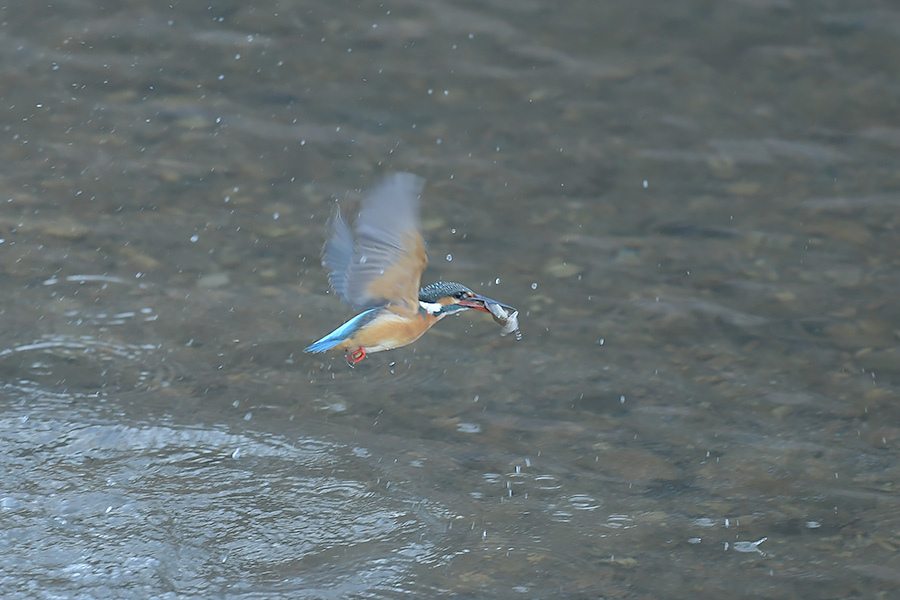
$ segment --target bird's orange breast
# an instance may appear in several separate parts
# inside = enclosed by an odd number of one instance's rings
[[[418,339],[437,321],[437,317],[419,312],[412,316],[401,315],[392,311],[390,307],[386,307],[375,319],[335,347],[344,350],[354,350],[358,348],[364,348],[368,353],[392,349],[407,345]]]

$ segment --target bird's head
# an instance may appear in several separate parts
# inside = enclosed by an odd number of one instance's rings
[[[485,305],[489,303],[495,304],[515,310],[494,300],[477,294],[467,287],[459,283],[439,281],[421,289],[419,293],[419,300],[420,308],[428,314],[441,318],[449,314],[466,309],[472,309],[486,312],[490,312]]]

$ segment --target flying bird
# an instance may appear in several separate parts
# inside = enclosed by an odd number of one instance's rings
[[[409,173],[395,173],[386,176],[365,195],[356,223],[354,236],[337,208],[328,223],[328,237],[322,251],[322,264],[329,271],[328,280],[333,291],[360,313],[306,348],[306,352],[324,352],[331,349],[344,350],[348,363],[354,365],[372,353],[397,348],[412,343],[445,316],[469,309],[491,313],[505,331],[515,329],[519,338],[515,309],[478,294],[460,283],[439,281],[420,289],[421,279],[427,260],[419,219],[419,208],[424,179]]]

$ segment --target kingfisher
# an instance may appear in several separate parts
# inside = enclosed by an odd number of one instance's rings
[[[460,283],[439,281],[420,289],[422,274],[428,262],[419,221],[419,208],[424,179],[411,173],[393,173],[383,178],[364,198],[355,225],[355,236],[342,218],[338,206],[328,222],[328,235],[322,251],[322,264],[329,271],[328,280],[334,292],[360,313],[309,346],[304,351],[318,353],[333,349],[344,350],[348,364],[353,366],[372,353],[402,347],[415,341],[443,317],[469,309],[491,313],[495,320],[506,328],[511,328],[517,312],[511,307],[476,293]]]

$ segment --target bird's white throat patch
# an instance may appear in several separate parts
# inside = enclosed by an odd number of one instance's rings
[[[426,313],[433,316],[441,311],[443,307],[440,303],[433,303],[425,302],[420,300],[419,303],[421,308],[426,311]]]

